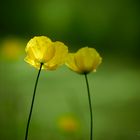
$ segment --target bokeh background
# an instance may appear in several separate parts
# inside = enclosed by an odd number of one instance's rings
[[[24,140],[25,131],[32,95],[35,80],[38,71],[23,61],[26,54],[25,55],[24,49],[28,40],[34,36],[43,35],[50,37],[53,41],[58,40],[63,42],[68,46],[70,51],[76,51],[77,49],[85,46],[94,47],[98,50],[103,58],[103,62],[96,73],[92,73],[88,75],[92,97],[93,111],[94,115],[94,140],[140,140],[140,64],[139,66],[140,56],[139,54],[140,50],[140,4],[139,0],[38,0],[26,0],[22,1],[14,0],[1,0],[0,3],[0,140]],[[89,112],[86,88],[84,77],[73,72],[64,66],[54,71],[42,71],[41,74],[36,96],[29,133],[29,140],[89,140]]]

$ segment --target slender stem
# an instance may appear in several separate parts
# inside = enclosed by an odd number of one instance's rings
[[[86,83],[88,95],[89,104],[90,116],[90,140],[93,140],[93,121],[92,108],[91,100],[90,93],[89,85],[88,81],[87,74],[84,74],[85,76]]]
[[[25,140],[29,139],[28,138],[28,132],[31,118],[33,108],[35,97],[37,86],[40,74],[41,70],[43,64],[41,62],[40,68],[38,72],[38,73],[35,84],[34,89],[32,100],[31,106],[28,119],[26,130],[25,136]]]

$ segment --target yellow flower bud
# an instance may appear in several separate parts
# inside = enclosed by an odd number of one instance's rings
[[[44,36],[38,36],[33,38],[28,42],[26,47],[25,50],[27,54],[25,61],[36,68],[38,68],[39,69],[41,64],[43,64],[42,67],[42,69],[53,70],[57,68],[58,66],[62,65],[65,61],[65,59],[68,53],[68,49],[66,45],[61,42],[57,41],[56,42],[52,42],[48,37]]]
[[[97,68],[100,64],[102,61],[102,59],[99,54],[94,48],[85,47],[80,49],[75,53],[69,53],[66,60],[66,65],[72,70],[76,72],[81,74],[85,74],[89,73],[93,71],[95,72]]]

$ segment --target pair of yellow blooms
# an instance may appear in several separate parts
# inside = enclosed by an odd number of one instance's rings
[[[39,69],[42,63],[42,69],[50,70],[54,70],[59,66],[63,64],[65,64],[72,70],[78,73],[82,74],[86,74],[93,71],[96,71],[97,68],[100,64],[102,60],[102,59],[99,54],[94,48],[84,47],[80,49],[75,53],[68,53],[68,47],[63,43],[58,41],[54,42],[46,36],[39,36],[32,38],[28,43],[25,50],[27,54],[25,61],[36,68]]]

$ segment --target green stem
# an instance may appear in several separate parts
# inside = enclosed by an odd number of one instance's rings
[[[86,83],[88,96],[89,103],[90,117],[90,140],[93,140],[93,121],[92,108],[91,100],[90,93],[89,85],[88,81],[87,74],[84,74],[85,76]]]
[[[41,70],[43,64],[41,62],[40,68],[38,72],[38,73],[35,84],[34,89],[32,100],[31,106],[28,119],[26,130],[25,136],[25,140],[29,139],[28,138],[28,134],[30,122],[32,114],[33,107],[35,98],[36,91],[39,78]]]

